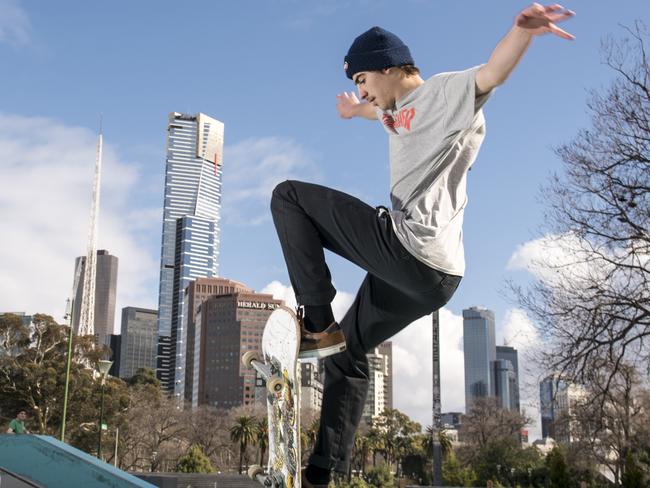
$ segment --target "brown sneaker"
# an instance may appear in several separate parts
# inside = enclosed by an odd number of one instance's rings
[[[313,333],[306,330],[303,325],[301,329],[301,339],[299,355],[299,359],[312,358],[323,358],[343,351],[347,348],[343,332],[338,323],[334,322],[324,331],[317,333]]]
[[[310,482],[309,481],[306,475],[306,470],[304,467],[301,471],[301,486],[304,488],[327,488],[329,484],[314,484]]]

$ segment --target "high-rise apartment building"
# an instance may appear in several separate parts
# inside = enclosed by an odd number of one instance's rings
[[[255,400],[256,373],[254,369],[245,367],[241,361],[242,353],[251,350],[261,352],[262,333],[267,320],[272,311],[284,303],[280,300],[274,299],[272,295],[246,292],[238,292],[233,294],[210,297],[200,305],[197,315],[196,322],[201,324],[201,329],[204,333],[205,352],[203,369],[198,380],[198,403],[211,405],[220,408],[231,408],[236,406],[253,404]]]
[[[384,390],[385,408],[393,409],[393,366],[392,343],[391,341],[382,342],[378,347],[379,353],[385,357],[386,363],[386,373],[384,376]]]
[[[185,290],[192,280],[201,277],[216,277],[218,273],[219,235],[223,142],[224,123],[203,114],[189,115],[172,112],[169,116],[168,131],[161,253],[159,300],[158,331],[161,353],[169,352],[170,357],[158,357],[158,375],[164,387],[179,398],[183,398],[185,382],[187,305],[185,301]]]
[[[384,345],[384,351],[390,350],[389,354],[382,353],[381,345],[366,355],[368,359],[369,367],[369,382],[367,395],[363,413],[363,418],[368,424],[376,416],[382,414],[387,407],[387,397],[386,386],[388,382],[386,378],[389,374],[389,357],[392,358],[392,347],[389,345]]]
[[[465,377],[465,389],[466,411],[470,409],[475,399],[481,397],[495,396],[494,363],[496,359],[495,330],[495,319],[494,312],[483,307],[472,307],[463,311],[463,334]]]
[[[310,362],[300,362],[301,380],[301,397],[300,401],[302,410],[311,409],[320,412],[322,404],[323,386],[317,364]]]
[[[253,290],[238,282],[221,278],[198,278],[189,284],[185,291],[186,295],[184,302],[187,306],[188,312],[183,314],[186,318],[184,326],[187,330],[186,353],[186,361],[184,373],[185,382],[183,395],[186,402],[193,408],[197,407],[199,402],[199,380],[204,373],[206,357],[206,344],[205,340],[206,332],[197,320],[197,314],[202,303],[210,297],[235,293],[253,293]]]
[[[119,363],[119,377],[125,379],[129,379],[141,368],[148,368],[155,371],[158,348],[157,325],[157,311],[155,310],[133,307],[124,307],[122,312]]]
[[[97,344],[110,345],[110,337],[114,332],[118,264],[119,260],[116,256],[112,255],[106,250],[97,250],[96,255],[96,268],[94,308],[94,332]],[[76,257],[75,264],[76,288],[74,292],[74,307],[72,317],[72,323],[74,332],[79,334],[79,327],[83,294],[83,278],[85,271],[86,256]]]

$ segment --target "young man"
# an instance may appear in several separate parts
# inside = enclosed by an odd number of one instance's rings
[[[27,410],[21,409],[16,413],[16,418],[11,421],[7,430],[6,431],[7,434],[27,434],[29,433],[25,427],[24,422],[27,417]]]
[[[485,125],[481,108],[494,88],[504,82],[523,55],[534,36],[549,32],[567,39],[573,38],[554,24],[574,15],[559,5],[544,7],[535,3],[517,15],[512,29],[499,44],[486,64],[461,72],[439,74],[425,81],[420,76],[408,48],[397,36],[376,26],[355,39],[345,57],[344,72],[357,85],[361,103],[353,93],[338,94],[338,111],[342,118],[361,117],[380,120],[389,136],[392,210],[381,207],[375,209],[353,197],[331,189],[298,181],[281,182],[273,192],[271,209],[291,281],[299,305],[303,307],[301,357],[324,357],[324,387],[319,435],[303,477],[303,487],[327,486],[331,471],[347,472],[354,436],[364,408],[369,374],[366,353],[417,319],[440,308],[454,295],[465,269],[462,235],[463,212],[466,205],[466,174],[476,156],[484,136]],[[324,256],[325,247],[368,271],[352,305],[339,325],[334,320],[330,304],[336,292]]]

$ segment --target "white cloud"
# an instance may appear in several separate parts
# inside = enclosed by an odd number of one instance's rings
[[[425,316],[409,325],[392,339],[394,364],[393,369],[394,407],[405,413],[425,427],[432,424],[432,316]],[[462,347],[462,317],[455,315],[444,307],[440,312],[440,362],[442,411],[457,411],[464,412],[464,359]]]
[[[223,189],[223,209],[222,214],[228,223],[239,225],[257,225],[271,220],[269,207],[272,190],[279,183],[288,179],[304,179],[313,181],[318,179],[318,173],[311,154],[304,148],[291,139],[273,137],[247,139],[231,146],[226,146],[224,150]]]
[[[278,281],[274,280],[263,288],[260,293],[272,294],[275,299],[283,300],[288,307],[292,308],[296,308],[296,298],[292,287],[285,285]],[[334,316],[337,321],[341,320],[353,302],[354,296],[344,291],[337,290],[337,293],[332,303],[332,309]]]
[[[27,44],[30,40],[31,24],[27,14],[20,4],[17,0],[0,0],[0,42],[6,42],[12,45],[17,46]]]
[[[0,311],[48,312],[61,322],[66,299],[71,293],[75,256],[85,255],[86,249],[96,145],[96,136],[91,129],[71,127],[51,119],[0,114],[0,212],[2,216],[3,238],[0,242]],[[137,166],[122,161],[112,144],[107,143],[104,147],[102,192],[99,218],[98,249],[107,249],[119,258],[116,325],[119,330],[121,306],[153,306],[158,277],[157,256],[149,255],[142,244],[143,231],[148,230],[148,224],[141,219],[157,216],[156,227],[160,226],[161,216],[160,209],[140,208],[134,211],[131,199],[140,180]]]

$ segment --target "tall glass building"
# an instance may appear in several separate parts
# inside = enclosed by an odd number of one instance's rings
[[[518,372],[518,352],[515,348],[508,346],[496,346],[496,353],[497,360],[496,364],[497,388],[497,395],[502,406],[507,409],[519,411],[520,407],[519,377]]]
[[[122,309],[121,330],[118,374],[121,379],[130,379],[141,368],[155,369],[158,346],[157,341],[157,311],[135,307],[126,307]]]
[[[159,343],[169,347],[159,347],[158,366],[158,376],[165,388],[179,398],[184,398],[187,321],[187,309],[185,289],[197,277],[214,277],[218,276],[219,232],[221,197],[223,140],[224,124],[204,114],[189,115],[174,112],[169,114],[160,274],[158,329]]]
[[[496,359],[495,328],[495,319],[494,312],[482,307],[471,307],[463,311],[463,334],[465,377],[465,389],[466,411],[470,409],[474,400],[479,397],[495,397],[496,389],[494,373],[494,363]]]

